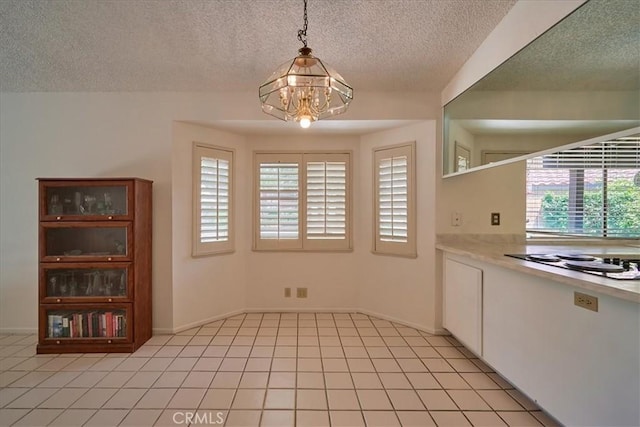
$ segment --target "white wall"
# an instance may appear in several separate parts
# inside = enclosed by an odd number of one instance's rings
[[[440,291],[436,285],[436,272],[435,251],[436,209],[435,189],[437,178],[435,164],[440,162],[436,149],[438,138],[436,121],[433,120],[410,126],[363,136],[361,145],[359,183],[360,202],[356,220],[359,225],[357,235],[359,262],[361,267],[359,277],[359,306],[366,312],[388,318],[397,319],[428,331],[439,331]],[[418,257],[414,259],[376,255],[371,252],[373,241],[373,168],[372,150],[377,147],[397,144],[416,140],[417,198],[417,245]]]
[[[250,181],[245,169],[249,158],[245,137],[189,123],[175,122],[173,127],[172,174],[172,269],[173,330],[181,330],[245,309],[246,259],[250,246],[249,242],[250,236],[247,226],[250,204],[246,195],[250,193]],[[234,193],[233,210],[235,229],[235,253],[195,258],[191,257],[192,245],[192,148],[194,141],[235,150]]]

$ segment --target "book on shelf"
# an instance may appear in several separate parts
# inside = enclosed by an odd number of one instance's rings
[[[92,311],[94,312],[79,312],[63,314],[50,314],[47,316],[48,322],[48,337],[53,338],[99,338],[126,337],[126,318],[124,314],[117,312],[108,311],[104,312]]]

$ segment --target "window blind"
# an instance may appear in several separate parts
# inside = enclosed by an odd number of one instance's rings
[[[257,152],[254,157],[256,174],[254,246],[255,250],[297,250],[318,251],[351,250],[350,212],[350,164],[351,154],[343,152]]]
[[[259,233],[261,239],[299,239],[299,164],[292,162],[266,162],[259,165]]]
[[[192,256],[200,256],[232,252],[234,248],[233,217],[233,150],[220,147],[214,147],[194,142],[192,155],[193,197]]]
[[[229,240],[229,177],[230,175],[229,160],[201,157],[200,170],[200,242],[205,243],[225,241]]]
[[[375,234],[373,244],[373,253],[409,257],[417,257],[416,232],[416,175],[415,171],[416,147],[415,141],[401,144],[373,149],[374,186],[373,184]]]
[[[347,201],[346,197],[347,183],[347,162],[318,161],[306,162],[307,177],[306,182],[306,233],[307,239],[347,239]]]
[[[640,138],[626,138],[618,140],[608,141],[533,158],[527,161],[527,230],[531,232],[549,232],[559,234],[606,237],[633,238],[640,238]]]
[[[397,157],[385,158],[380,161],[378,171],[379,176],[378,183],[378,217],[378,223],[380,240],[384,241],[401,242],[408,242],[408,159],[405,155]]]

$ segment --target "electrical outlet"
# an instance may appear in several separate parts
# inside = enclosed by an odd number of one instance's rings
[[[494,212],[495,213],[491,213],[491,225],[494,226],[499,226],[500,224],[500,213]]]
[[[284,287],[284,297],[289,298],[291,297],[291,289],[290,287],[286,287],[285,289]]]
[[[307,298],[307,288],[297,288],[297,298]]]
[[[461,226],[462,224],[462,214],[459,212],[453,212],[451,218],[451,225],[454,226]]]
[[[574,304],[579,307],[581,307],[598,313],[598,298],[590,295],[585,294],[578,292],[574,292]]]

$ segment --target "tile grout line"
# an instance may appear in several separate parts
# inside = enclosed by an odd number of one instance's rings
[[[266,373],[266,383],[259,421],[263,421],[264,411],[268,409],[266,405],[267,394],[273,373],[272,369],[278,347],[295,347],[294,391],[294,422],[297,422],[298,402],[298,390],[305,390],[298,387],[300,360],[317,357],[311,350],[308,357],[301,357],[300,349],[306,347],[317,348],[321,371],[312,370],[308,372],[320,373],[324,387],[324,394],[327,404],[325,409],[307,409],[313,412],[325,412],[329,419],[329,424],[332,425],[331,410],[329,403],[329,389],[326,382],[324,359],[334,359],[334,357],[324,357],[323,347],[338,347],[341,352],[344,360],[352,387],[346,390],[353,390],[360,408],[358,412],[365,422],[364,412],[358,391],[368,389],[357,387],[354,380],[352,368],[349,364],[349,360],[363,360],[369,362],[381,387],[372,389],[383,391],[391,406],[391,410],[399,421],[399,411],[405,411],[396,407],[389,393],[395,390],[410,390],[417,395],[427,415],[431,416],[431,412],[417,394],[418,390],[409,377],[412,372],[407,370],[398,362],[402,359],[415,359],[425,369],[424,373],[431,375],[440,388],[453,403],[457,410],[452,409],[444,412],[458,413],[471,423],[471,419],[465,412],[483,412],[490,413],[507,422],[498,412],[526,413],[539,423],[546,414],[534,403],[526,406],[520,399],[528,399],[526,395],[520,396],[512,394],[518,390],[496,382],[500,375],[487,366],[483,367],[484,364],[458,342],[453,337],[442,337],[447,341],[446,345],[431,344],[428,339],[432,335],[392,322],[357,313],[328,313],[332,323],[328,335],[320,335],[320,328],[328,327],[323,321],[327,320],[325,316],[319,318],[317,313],[301,313],[306,315],[302,318],[300,313],[282,313],[278,313],[276,333],[272,340],[265,340],[257,345],[261,327],[272,327],[272,322],[266,323],[265,313],[260,314],[259,324],[255,317],[249,317],[245,312],[240,319],[236,316],[192,328],[191,333],[183,335],[173,334],[152,353],[141,357],[148,359],[141,363],[137,372],[159,372],[158,376],[150,385],[138,387],[124,387],[136,377],[135,373],[118,387],[102,387],[98,385],[112,374],[118,372],[133,372],[129,370],[116,370],[128,360],[138,359],[132,354],[122,357],[116,353],[97,356],[91,365],[66,367],[79,364],[88,354],[68,355],[57,355],[42,363],[33,362],[36,368],[29,370],[11,370],[15,367],[30,360],[36,360],[38,355],[18,358],[23,359],[3,369],[1,373],[16,372],[25,372],[9,380],[4,388],[20,388],[18,387],[9,387],[33,373],[46,373],[51,371],[39,369],[50,363],[50,368],[57,366],[48,376],[41,378],[29,385],[24,392],[12,397],[12,399],[4,403],[3,408],[7,408],[10,404],[35,389],[56,389],[53,393],[46,397],[34,408],[26,408],[27,412],[19,418],[24,418],[38,409],[49,409],[62,411],[50,421],[52,422],[72,407],[82,396],[77,397],[64,408],[40,408],[42,404],[66,388],[112,389],[116,391],[102,402],[99,408],[87,408],[94,413],[87,419],[88,423],[100,410],[110,410],[104,406],[122,391],[134,389],[146,390],[130,408],[114,408],[112,409],[126,411],[119,423],[123,423],[130,414],[137,409],[136,405],[151,391],[165,373],[172,372],[167,370],[171,364],[182,357],[195,359],[193,364],[176,386],[170,387],[160,387],[156,389],[174,388],[173,392],[165,405],[158,409],[160,418],[165,411],[172,409],[167,407],[178,394],[180,390],[200,389],[205,390],[194,409],[199,410],[208,391],[220,372],[237,372],[239,376],[228,411],[230,415],[241,384],[247,373]],[[468,388],[459,389],[472,391],[489,408],[485,410],[463,410],[451,393],[455,388],[445,388],[443,378],[439,379],[432,374],[440,372],[432,370],[426,365],[425,358],[417,354],[417,348],[431,348],[451,370],[443,373],[456,374]],[[223,345],[226,349],[216,370],[210,371],[193,371],[197,363],[206,357],[207,346],[221,346],[212,342],[219,337],[230,337]],[[163,349],[173,347],[169,343],[172,339],[179,336],[189,337],[184,344],[179,345],[180,349],[174,356],[170,357],[172,361],[160,371],[141,371],[144,367],[151,363],[155,355]],[[267,346],[271,348],[269,370],[264,372],[264,366],[257,366],[258,371],[246,371],[256,348]],[[483,389],[498,392],[514,403],[518,409],[512,408],[506,410],[494,409],[487,399],[480,394]],[[200,386],[194,387],[186,387],[186,382],[197,372],[211,372],[211,379],[204,389]],[[470,382],[470,377],[462,375],[466,373],[483,375],[498,388],[475,388]],[[410,388],[394,388],[385,386],[382,375],[388,373],[385,378],[392,378],[394,373],[399,373]],[[244,358],[242,371],[219,371],[225,359]],[[211,324],[217,325],[214,333],[205,345],[200,344],[204,339],[195,340],[201,330]],[[89,387],[83,387],[78,378],[88,373],[105,373]],[[59,374],[68,374],[69,378],[53,387],[37,387]],[[391,360],[400,368],[398,372],[392,366],[389,371],[383,366],[380,371],[374,363],[374,359]],[[3,355],[0,360],[17,359],[14,355],[18,353],[25,353],[29,345],[24,345]],[[111,366],[107,366],[108,370],[91,370],[93,366],[118,357],[122,359]],[[413,357],[403,358],[391,350],[394,346],[408,350]],[[384,348],[390,357],[373,357],[372,347]],[[453,356],[447,356],[438,349],[440,347],[449,347],[461,353],[461,357],[452,352]],[[295,322],[295,345],[291,345],[290,334],[281,328],[293,328],[292,322]],[[197,357],[191,356],[188,349],[191,345],[204,347]],[[248,355],[238,351],[236,358],[231,353],[233,347],[248,347]],[[452,363],[452,360],[463,360],[476,366],[473,370],[467,370],[464,364]],[[0,351],[6,347],[12,347],[14,343],[34,339],[28,337],[12,341],[7,345],[0,344]],[[226,327],[235,328],[233,335],[220,335],[222,329]],[[425,340],[428,345],[420,346],[420,342],[410,338],[415,336]],[[408,412],[424,412],[419,409],[407,409]],[[321,337],[327,337],[326,345],[321,344]],[[378,335],[370,335],[371,331],[364,331],[372,328]],[[66,386],[78,380],[78,385],[71,387]],[[256,358],[263,358],[264,353],[256,353]],[[378,338],[383,345],[374,345],[379,342],[371,338]],[[395,335],[387,335],[390,331],[395,331]],[[71,359],[56,363],[55,360]],[[312,331],[302,331],[303,327]],[[379,407],[370,411],[380,411]],[[310,327],[310,320],[315,325]],[[241,329],[255,329],[255,331],[245,330]],[[353,350],[345,351],[352,346]],[[353,338],[359,339],[357,344]],[[304,337],[304,345],[300,342]],[[416,374],[423,372],[421,368]],[[370,371],[362,371],[364,375]],[[417,335],[408,332],[415,331]],[[250,337],[251,344],[247,345]],[[308,339],[312,337],[316,340]]]

